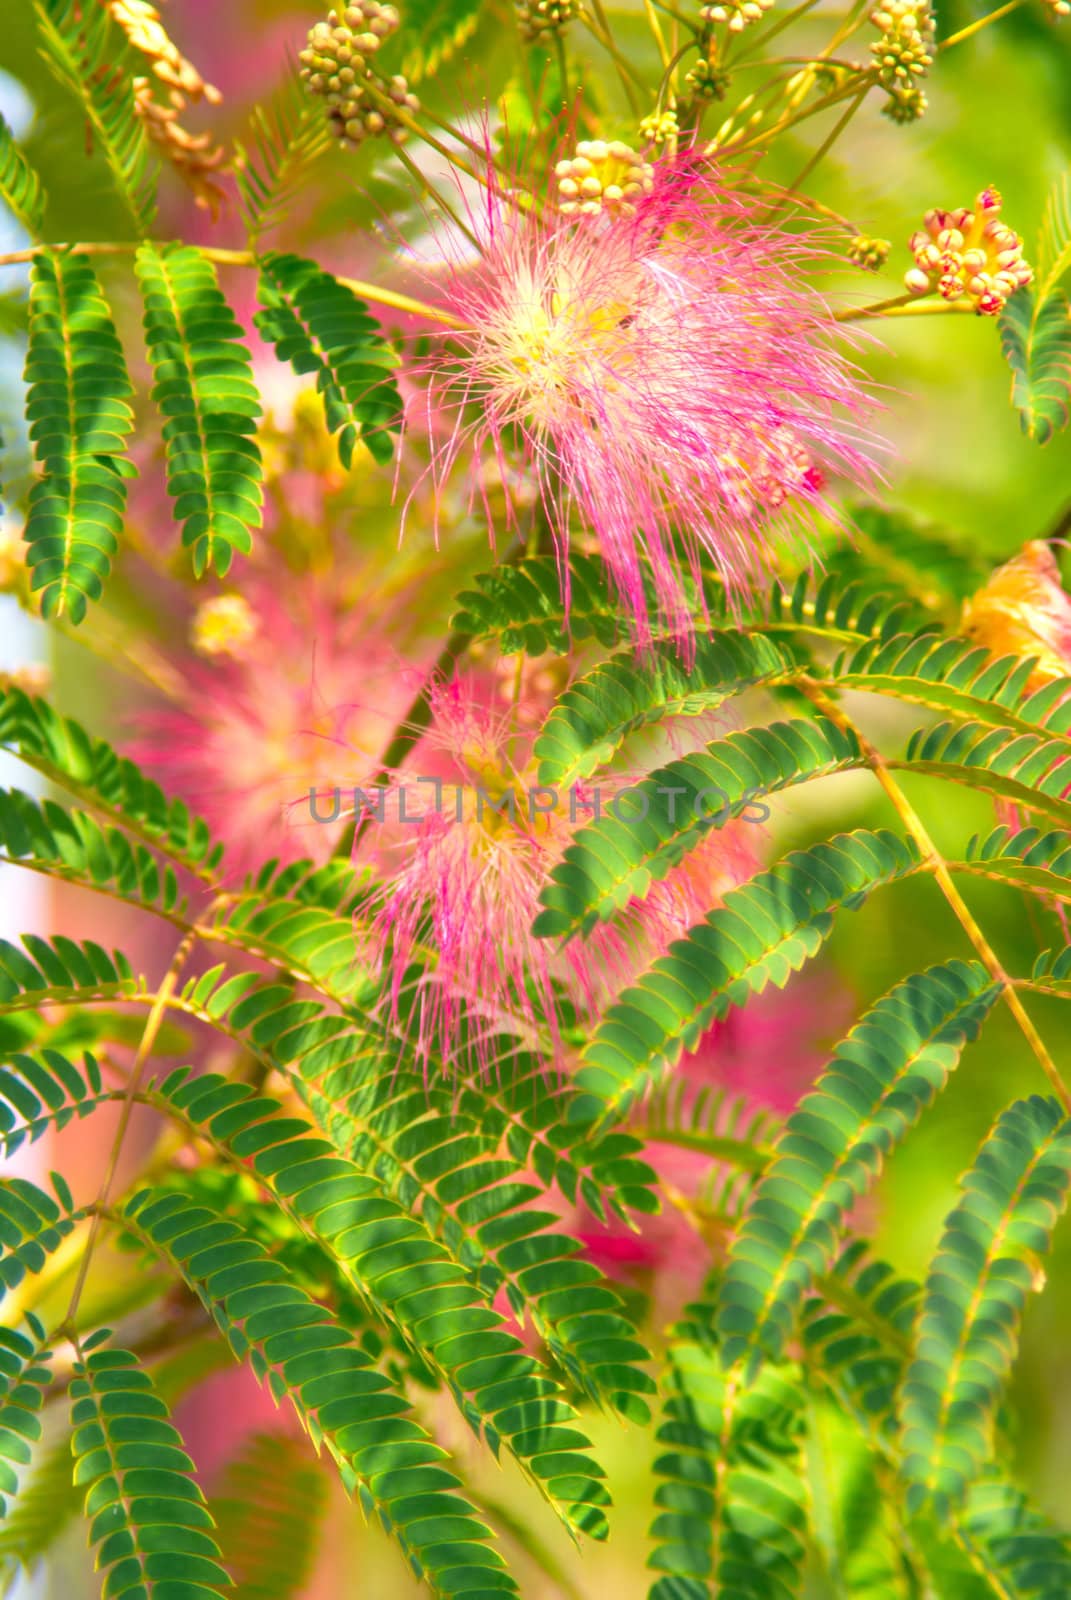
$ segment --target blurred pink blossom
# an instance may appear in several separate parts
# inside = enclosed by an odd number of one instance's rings
[[[611,925],[568,943],[562,951],[531,932],[547,877],[577,833],[632,780],[624,773],[601,776],[590,787],[540,794],[533,750],[541,709],[523,701],[517,709],[496,699],[495,685],[482,678],[458,678],[431,686],[432,725],[411,766],[393,777],[395,807],[361,833],[357,860],[373,867],[381,887],[373,895],[369,957],[388,967],[396,1004],[412,962],[423,952],[435,953],[422,982],[415,1019],[420,1050],[452,1056],[462,1012],[482,1018],[490,1035],[504,1027],[543,1038],[560,1061],[565,1052],[559,1029],[561,1002],[590,1015],[712,907],[725,891],[755,870],[755,828],[733,823],[713,834]]]

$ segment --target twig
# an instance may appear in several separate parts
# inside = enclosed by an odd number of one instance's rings
[[[152,1050],[169,1002],[194,945],[195,937],[191,931],[182,940],[152,1003],[137,1051],[105,1173],[95,1206],[90,1231],[63,1324],[73,1342],[77,1343],[76,1314],[87,1279],[90,1263],[99,1237],[103,1210],[107,1206],[118,1170],[123,1146],[147,1062]]]
[[[403,312],[437,322],[445,326],[461,329],[467,325],[444,309],[365,281],[340,276],[337,281],[364,299]],[[133,254],[139,246],[139,241],[109,242],[90,241],[82,243],[39,245],[0,255],[0,267],[29,263],[45,251],[72,250],[84,255],[105,257]],[[206,259],[218,264],[254,268],[260,264],[254,252],[197,245],[198,252]]]
[[[1015,987],[956,886],[947,864],[918,814],[892,774],[880,752],[826,692],[804,677],[797,681],[801,690],[823,715],[857,740],[867,763],[934,876],[947,902],[993,981],[998,984],[1010,1010],[1047,1079],[1066,1110],[1071,1114],[1071,1094],[1036,1027],[1026,1011]]]

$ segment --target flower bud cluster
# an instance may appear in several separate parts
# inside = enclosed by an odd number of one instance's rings
[[[889,99],[882,111],[895,122],[904,123],[918,120],[927,110],[927,99],[915,81],[925,76],[932,62],[935,27],[928,0],[885,0],[871,15],[870,20],[880,31],[881,37],[869,47],[876,64],[878,81],[889,91]]]
[[[719,0],[718,4],[706,4],[701,9],[701,16],[706,23],[726,23],[730,32],[737,33],[743,31],[750,23],[760,20],[766,11],[772,8],[774,0]]]
[[[207,130],[193,135],[180,121],[180,111],[174,104],[166,105],[155,99],[150,78],[138,77],[133,80],[134,108],[148,138],[161,156],[180,176],[192,193],[196,204],[217,220],[225,199],[225,192],[217,176],[226,165],[226,153]]]
[[[848,249],[848,257],[851,262],[864,270],[876,272],[885,264],[891,249],[891,241],[862,234],[858,234],[851,239]]]
[[[221,103],[222,96],[219,90],[204,80],[199,70],[183,56],[166,31],[156,7],[148,0],[107,0],[106,8],[113,20],[127,37],[131,47],[151,61],[153,73],[171,90],[173,103],[178,111],[184,109],[188,101],[197,102],[203,99],[214,105]]]
[[[676,139],[679,132],[679,126],[675,111],[670,109],[656,111],[643,118],[639,125],[640,136],[646,142],[661,146]]]
[[[163,160],[172,166],[192,191],[196,204],[217,218],[226,195],[216,176],[226,164],[226,153],[209,132],[191,134],[178,120],[189,105],[204,102],[215,107],[221,103],[222,95],[179,50],[166,31],[156,7],[148,0],[106,0],[106,9],[133,49],[151,62],[152,74],[168,91],[166,104],[156,98],[152,79],[143,75],[133,78],[134,109],[148,137]]]
[[[880,30],[881,38],[869,47],[877,66],[879,83],[890,89],[907,86],[911,79],[925,76],[933,58],[930,52],[935,38],[934,22],[927,0],[886,0],[870,16],[870,20]]]
[[[522,37],[530,43],[564,28],[575,18],[578,9],[576,0],[515,0],[515,10]]]
[[[555,168],[560,210],[566,214],[597,214],[605,210],[627,215],[633,210],[637,201],[653,189],[654,169],[641,155],[622,142],[586,141],[578,144],[576,157],[558,162]]]
[[[357,147],[364,139],[385,134],[397,144],[405,138],[405,131],[392,108],[413,113],[419,110],[419,102],[401,74],[386,80],[378,79],[372,66],[382,43],[396,31],[400,18],[394,6],[374,0],[359,0],[340,11],[331,10],[326,22],[317,23],[309,32],[306,50],[301,51],[301,76],[311,92],[324,98],[331,131],[344,147]]]
[[[903,125],[920,119],[927,112],[929,103],[926,95],[917,85],[891,88],[881,113],[897,124]]]
[[[731,79],[729,72],[706,57],[701,57],[687,74],[685,79],[686,85],[692,95],[698,99],[722,101],[726,97]]]
[[[950,212],[934,208],[925,214],[923,228],[915,232],[908,242],[916,263],[905,275],[905,285],[912,294],[925,294],[936,288],[945,300],[970,299],[980,314],[997,315],[1012,293],[1031,282],[1033,271],[1023,257],[1023,246],[1017,234],[1000,219],[1001,196],[994,188],[987,188],[977,198],[975,211],[963,207]]]
[[[729,34],[742,34],[750,22],[759,22],[773,4],[773,0],[719,0],[719,5],[704,5],[699,14],[704,22],[727,22]]]

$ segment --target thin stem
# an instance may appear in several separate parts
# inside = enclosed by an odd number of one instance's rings
[[[718,1135],[695,1129],[667,1128],[654,1123],[629,1121],[629,1130],[645,1141],[689,1150],[755,1173],[763,1173],[773,1157],[773,1148],[722,1135]]]
[[[373,790],[390,779],[419,741],[431,720],[431,692],[436,683],[451,672],[473,641],[473,635],[455,629],[449,636],[404,716],[398,724],[381,760],[378,771],[368,786]],[[335,857],[346,859],[350,854],[368,819],[355,818],[344,831],[333,853]],[[520,539],[515,539],[503,559],[504,565],[512,564],[525,548]]]
[[[869,84],[861,89],[856,98],[838,120],[826,138],[813,154],[798,175],[777,198],[767,220],[772,220],[787,200],[797,191],[799,187],[813,172],[841,135],[863,104],[869,91]]]
[[[910,293],[905,293],[863,306],[846,309],[835,314],[835,321],[846,322],[882,315],[895,308],[903,307],[918,300],[917,296]]]
[[[802,0],[802,2],[783,16],[767,30],[757,33],[739,53],[734,62],[734,66],[740,65],[746,58],[763,49],[776,36],[790,26],[818,4],[821,0]]]
[[[668,91],[672,91],[673,81],[677,68],[680,63],[693,47],[693,41],[689,41],[675,52],[666,66],[660,82],[656,100],[657,107],[661,109]]]
[[[568,106],[569,98],[568,65],[567,51],[563,32],[560,28],[555,31],[555,47],[561,81],[561,91],[564,104]]]
[[[644,0],[645,17],[657,47],[663,68],[668,70],[670,59],[670,51],[662,31],[660,20],[651,0]]]
[[[948,302],[937,300],[920,301],[917,296],[907,295],[865,307],[851,308],[835,314],[835,321],[847,322],[875,316],[905,318],[951,314],[977,314],[974,304],[967,300]]]
[[[458,329],[466,328],[466,324],[447,311],[411,297],[366,281],[340,276],[337,281],[364,299],[383,306]],[[0,254],[0,267],[31,263],[42,252],[58,250],[74,250],[83,255],[106,257],[133,254],[139,247],[139,241],[109,242],[90,241],[83,243],[37,245],[18,251]],[[228,249],[198,245],[197,249],[204,258],[221,265],[255,268],[259,264],[257,255],[253,251]]]
[[[440,209],[476,250],[478,253],[482,253],[479,240],[462,218],[457,210],[431,182],[404,148],[398,145],[393,153],[436,207]]]
[[[1036,1027],[1026,1011],[1015,987],[959,891],[946,863],[922,820],[893,776],[881,753],[843,711],[841,707],[813,682],[801,678],[799,687],[821,713],[858,741],[867,763],[934,876],[949,906],[993,981],[998,984],[1009,1008],[1037,1061],[1063,1106],[1071,1114],[1071,1094]]]
[[[591,12],[581,8],[579,15],[581,22],[611,57],[631,111],[637,117],[641,116],[642,108],[636,92],[637,87],[643,90],[644,86],[634,72],[630,64],[614,42],[601,0],[590,0]]]
[[[1006,4],[963,28],[940,43],[937,48],[938,53],[966,40],[990,25],[1015,11],[1025,4],[1025,0],[1009,0]]]
[[[782,132],[858,93],[865,80],[868,88],[873,80],[873,69],[866,69],[853,80],[801,111],[792,110],[768,128],[737,144],[729,143],[717,148],[717,152],[721,157],[730,154],[740,154],[764,144]]]
[[[698,35],[704,31],[704,25],[697,22],[694,17],[688,17],[682,12],[666,0],[651,0],[654,5],[669,16],[677,23],[690,30],[693,34]]]
[[[76,1341],[75,1319],[100,1231],[103,1209],[107,1206],[119,1167],[123,1146],[146,1066],[168,1006],[195,942],[192,931],[183,938],[151,1005],[132,1069],[101,1188],[97,1199],[90,1230],[64,1321],[72,1339]]]
[[[370,78],[364,85],[364,92],[380,106],[385,116],[405,129],[442,157],[450,167],[463,173],[488,191],[496,193],[520,209],[524,209],[532,203],[532,196],[526,192],[518,193],[505,190],[489,176],[486,168],[474,167],[429,132],[424,123],[418,120],[403,106],[399,105]],[[449,124],[438,122],[449,135],[464,143],[468,142]],[[480,157],[486,162],[486,151],[477,148]]]
[[[9,1327],[16,1327],[28,1312],[35,1312],[78,1269],[80,1257],[85,1248],[87,1229],[93,1225],[88,1216],[48,1257],[39,1273],[28,1274],[15,1288],[6,1291],[3,1298],[4,1322]]]
[[[509,177],[510,189],[500,188],[499,192],[506,198],[517,199],[514,191],[520,189],[524,193],[534,199],[532,192],[515,177],[504,173],[491,156],[487,144],[474,139],[463,131],[422,104],[419,114],[423,120],[432,124],[461,144],[474,155],[481,164],[486,163],[490,158],[496,174]],[[485,182],[485,187],[491,188],[495,186]]]

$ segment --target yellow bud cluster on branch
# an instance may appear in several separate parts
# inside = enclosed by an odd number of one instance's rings
[[[636,201],[653,190],[654,169],[639,153],[621,141],[608,142],[598,140],[579,142],[574,157],[558,162],[555,171],[560,210],[566,214],[584,213],[593,215],[605,210],[631,214]]]
[[[905,274],[905,285],[912,294],[927,294],[935,288],[946,301],[970,300],[981,315],[999,315],[1011,294],[1032,282],[1033,271],[1024,258],[1022,242],[1017,234],[1000,219],[1001,195],[991,186],[978,195],[974,209],[964,208],[948,211],[934,208],[925,214],[923,228],[913,233],[909,243],[916,265]]]
[[[166,32],[156,7],[147,0],[105,0],[105,6],[112,19],[125,35],[131,47],[151,61],[154,75],[170,89],[172,102],[177,110],[183,110],[188,102],[196,103],[203,99],[210,104],[220,104],[222,97],[220,91],[204,80],[199,71],[181,52]]]
[[[181,52],[166,31],[156,7],[147,0],[104,0],[106,10],[134,49],[151,63],[153,77],[168,88],[167,103],[157,100],[152,77],[144,76],[133,79],[135,109],[148,138],[165,162],[174,169],[193,194],[196,204],[218,217],[225,195],[216,175],[226,167],[226,153],[209,132],[191,134],[178,119],[191,103],[220,104],[223,96]]]

